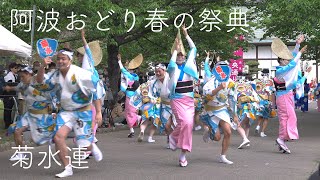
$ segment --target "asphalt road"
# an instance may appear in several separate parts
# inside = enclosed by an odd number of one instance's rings
[[[74,169],[74,176],[67,178],[80,180],[85,179],[123,179],[138,180],[161,179],[201,179],[246,180],[250,179],[267,180],[273,179],[278,180],[291,180],[320,179],[318,172],[318,168],[320,160],[320,113],[315,110],[315,102],[310,104],[309,112],[303,113],[297,110],[298,126],[300,137],[298,141],[287,143],[292,153],[292,154],[284,154],[280,153],[275,145],[275,139],[277,138],[278,124],[277,119],[271,119],[267,133],[267,137],[262,138],[254,134],[253,127],[250,134],[251,147],[239,150],[237,147],[241,143],[241,139],[237,132],[233,132],[230,149],[227,157],[235,163],[232,165],[226,165],[218,162],[218,156],[221,150],[221,142],[214,142],[204,143],[202,140],[202,130],[193,133],[193,151],[187,155],[189,165],[185,168],[178,167],[178,161],[179,151],[174,152],[166,149],[166,137],[159,135],[155,136],[156,143],[152,144],[146,142],[138,143],[136,137],[131,139],[127,138],[127,130],[105,133],[101,133],[97,135],[99,140],[98,145],[101,149],[104,155],[104,159],[100,162],[96,163],[93,158],[87,160],[89,168],[85,169]],[[44,155],[38,152],[48,152],[48,146],[43,146],[32,149],[33,161],[30,169],[23,169],[17,165],[12,166],[14,162],[8,160],[15,150],[6,151],[0,153],[0,179],[21,179],[25,180],[34,179],[53,179],[55,174],[60,172],[64,169],[59,166],[52,160],[50,169],[45,169],[44,166],[48,164],[48,156],[42,165],[38,166]],[[71,140],[69,140],[69,148],[74,146]]]

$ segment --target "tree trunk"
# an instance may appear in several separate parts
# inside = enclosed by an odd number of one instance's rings
[[[109,45],[107,46],[108,58],[108,72],[110,87],[113,93],[114,94],[118,92],[120,84],[119,85],[120,77],[120,68],[119,68],[117,56],[119,52],[119,47],[116,45]]]

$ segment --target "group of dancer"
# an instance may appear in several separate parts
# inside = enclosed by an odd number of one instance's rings
[[[297,120],[294,109],[292,90],[296,88],[296,94],[302,94],[303,83],[310,69],[302,74],[299,67],[301,54],[305,51],[306,47],[299,50],[303,37],[298,38],[295,50],[292,54],[280,39],[275,39],[272,43],[272,50],[278,57],[279,66],[276,71],[276,77],[272,80],[266,77],[261,80],[247,82],[242,80],[234,81],[230,78],[230,70],[228,62],[219,59],[213,62],[209,62],[212,53],[208,52],[204,64],[205,76],[201,91],[195,87],[199,78],[196,62],[197,48],[183,25],[182,31],[191,49],[186,55],[179,30],[173,46],[169,63],[160,63],[155,66],[155,73],[156,77],[140,85],[136,71],[143,61],[143,55],[139,55],[124,66],[120,54],[118,56],[118,62],[121,72],[121,81],[120,90],[126,93],[125,108],[125,117],[130,130],[128,135],[129,139],[135,137],[134,125],[138,123],[140,127],[138,142],[144,141],[146,127],[151,121],[151,129],[147,139],[148,143],[154,143],[153,135],[157,129],[166,133],[168,146],[171,150],[181,149],[178,161],[180,166],[185,168],[188,164],[186,154],[192,151],[192,136],[195,118],[200,118],[204,127],[203,141],[207,143],[210,139],[218,142],[223,134],[222,147],[219,158],[220,162],[227,164],[233,164],[226,156],[229,147],[232,129],[238,131],[243,140],[238,147],[240,149],[246,146],[251,146],[248,138],[250,127],[256,118],[259,122],[257,130],[261,127],[260,136],[265,137],[265,129],[269,118],[274,116],[274,109],[276,104],[278,110],[279,124],[279,136],[276,141],[280,151],[287,153],[291,153],[284,141],[298,139]],[[15,87],[4,87],[7,91],[11,90],[20,91],[25,98],[27,105],[27,111],[15,125],[15,141],[17,146],[22,144],[22,132],[30,128],[33,141],[40,145],[45,143],[54,144],[65,169],[56,177],[65,177],[73,175],[72,166],[66,157],[68,153],[66,139],[69,133],[73,130],[75,134],[75,142],[77,146],[87,148],[97,161],[102,161],[103,154],[94,142],[96,127],[102,123],[101,105],[105,92],[94,66],[95,60],[90,48],[86,41],[83,29],[81,32],[84,48],[76,50],[78,58],[81,62],[82,68],[72,64],[74,53],[69,49],[65,48],[57,52],[57,70],[45,74],[45,67],[53,62],[50,57],[44,58],[42,64],[35,76],[29,66],[19,71],[22,83]],[[25,156],[19,153],[11,158],[12,160]]]
[[[238,131],[243,140],[238,147],[240,149],[250,145],[249,132],[251,126],[256,119],[257,123],[256,130],[261,137],[267,137],[265,133],[269,117],[274,119],[278,108],[279,126],[279,137],[275,140],[280,152],[291,153],[285,142],[299,138],[297,127],[297,119],[294,111],[293,94],[293,89],[297,92],[297,96],[303,96],[303,84],[312,68],[308,68],[305,72],[301,72],[300,63],[300,57],[307,47],[299,48],[304,39],[303,35],[297,39],[294,51],[290,52],[286,45],[277,37],[272,43],[272,50],[278,57],[278,66],[276,72],[276,77],[270,80],[268,76],[252,81],[239,80],[233,81],[230,77],[230,69],[227,61],[217,60],[209,62],[212,53],[206,51],[207,57],[204,62],[205,77],[202,86],[203,91],[200,95],[197,87],[198,77],[197,66],[195,61],[197,50],[186,29],[182,26],[182,31],[189,45],[190,49],[187,57],[184,49],[179,31],[172,48],[171,58],[167,67],[164,63],[160,63],[155,66],[156,78],[138,86],[138,77],[135,72],[142,62],[142,58],[132,60],[127,68],[123,67],[120,54],[118,60],[122,75],[121,90],[127,94],[125,109],[126,117],[130,130],[128,137],[134,137],[134,131],[133,126],[136,122],[140,122],[140,131],[137,142],[143,141],[145,130],[149,121],[152,125],[147,142],[154,142],[153,135],[157,128],[168,135],[168,148],[173,150],[180,149],[179,164],[182,168],[188,165],[186,154],[192,150],[192,132],[194,125],[194,120],[200,117],[204,127],[203,139],[205,143],[210,140],[219,141],[223,133],[222,148],[219,158],[220,162],[228,164],[234,164],[226,156],[230,141],[232,129]]]
[[[52,63],[51,57],[44,58],[42,63],[35,76],[31,67],[26,67],[18,71],[22,81],[15,87],[6,86],[4,89],[8,91],[13,90],[21,92],[26,102],[27,112],[15,123],[11,125],[11,129],[14,129],[14,137],[16,146],[23,145],[22,133],[29,128],[34,142],[39,145],[49,142],[49,146],[55,144],[56,151],[60,151],[58,155],[64,167],[64,171],[54,176],[61,178],[73,175],[71,162],[68,158],[68,152],[66,139],[72,130],[75,135],[75,142],[78,147],[84,148],[92,154],[97,162],[103,160],[103,154],[94,142],[97,125],[102,123],[101,105],[105,92],[103,87],[100,82],[98,74],[94,67],[94,63],[93,56],[85,38],[85,33],[82,29],[81,34],[84,46],[84,50],[78,49],[77,53],[78,59],[82,65],[82,68],[72,64],[74,57],[73,51],[67,48],[62,49],[57,52],[57,61],[56,59],[57,70],[45,74],[45,68]],[[25,154],[17,152],[9,159],[13,161],[25,158]],[[87,158],[85,154],[83,158]]]

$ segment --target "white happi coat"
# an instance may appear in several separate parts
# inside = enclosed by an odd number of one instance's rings
[[[70,68],[65,78],[62,75],[58,69],[47,79],[46,79],[44,83],[49,86],[59,84],[62,90],[58,94],[59,99],[63,110],[72,111],[76,110],[83,107],[90,105],[92,103],[93,95],[96,91],[96,87],[99,80],[97,77],[92,74],[92,72],[83,69],[79,67],[74,65],[70,65]]]

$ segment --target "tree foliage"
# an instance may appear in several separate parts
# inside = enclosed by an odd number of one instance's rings
[[[142,53],[144,57],[144,62],[142,66],[142,71],[148,71],[149,63],[162,62],[168,62],[171,54],[170,50],[175,38],[177,31],[173,24],[176,17],[182,13],[188,13],[194,18],[194,24],[188,31],[190,36],[196,44],[199,56],[196,61],[199,63],[204,60],[205,56],[204,50],[209,50],[217,52],[225,59],[231,58],[234,50],[241,46],[246,47],[247,41],[237,43],[231,42],[234,37],[240,34],[245,35],[248,41],[253,33],[248,27],[249,33],[237,28],[229,33],[226,31],[232,28],[227,26],[229,22],[229,15],[233,7],[245,5],[245,0],[228,1],[222,0],[191,0],[187,1],[183,0],[85,0],[80,1],[76,0],[49,0],[45,1],[39,0],[3,0],[0,12],[1,18],[0,23],[10,30],[10,13],[11,9],[32,9],[33,4],[44,12],[48,12],[53,9],[59,12],[59,20],[58,27],[62,32],[53,31],[47,32],[35,31],[35,40],[46,37],[58,39],[59,43],[69,42],[74,49],[81,46],[80,38],[80,32],[77,30],[70,31],[66,29],[67,25],[72,21],[68,18],[73,11],[77,18],[84,20],[86,24],[86,33],[88,41],[97,40],[101,40],[104,53],[103,64],[107,64],[112,88],[115,92],[119,88],[118,83],[120,75],[119,67],[117,63],[117,54],[121,53],[124,60],[134,58],[137,54]],[[221,30],[213,28],[212,32],[199,31],[204,25],[199,23],[202,19],[200,15],[206,7],[207,10],[220,10],[221,14],[217,17],[223,21],[217,25]],[[166,11],[163,16],[168,19],[164,21],[170,27],[163,27],[162,31],[158,33],[151,31],[151,27],[144,27],[150,22],[145,18],[149,18],[149,11],[157,9]],[[27,42],[30,42],[30,34],[23,31],[25,27],[19,26],[14,26],[14,33]],[[131,25],[132,21],[132,17],[128,15],[128,24],[124,21],[126,10],[131,11],[135,14],[136,19],[134,28],[129,32],[127,32]],[[100,12],[103,17],[109,15],[111,16],[101,23],[102,27],[111,29],[108,31],[99,31],[96,26],[100,19],[98,12]],[[36,25],[37,29],[42,21],[37,18]],[[44,19],[46,14],[36,13]],[[187,51],[188,45],[184,38],[184,44]],[[79,14],[84,14],[88,18],[81,18]],[[186,24],[190,24],[190,19],[186,18]],[[110,15],[109,13],[110,9],[115,12]]]
[[[258,27],[263,28],[265,31],[264,37],[270,37],[275,36],[280,38],[284,40],[295,40],[298,35],[302,34],[306,34],[306,43],[309,47],[307,59],[320,61],[319,50],[320,52],[320,15],[319,11],[320,7],[320,1],[316,0],[300,1],[302,0],[265,0],[258,4],[255,8],[255,18],[257,22]]]
[[[259,64],[259,62],[254,60],[248,60],[250,61],[246,61],[246,65],[250,66],[249,67],[249,72],[248,74],[250,75],[257,74],[257,73],[260,69],[258,68]]]

